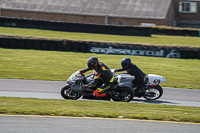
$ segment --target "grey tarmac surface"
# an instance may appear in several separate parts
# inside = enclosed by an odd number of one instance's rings
[[[69,133],[135,133],[189,133],[199,133],[200,129],[200,124],[180,123],[159,122],[153,121],[130,120],[110,119],[85,118],[76,118],[58,117],[54,117],[22,116],[4,116],[0,115],[0,133],[64,133],[62,132]]]
[[[67,83],[64,81],[53,81],[33,80],[12,79],[0,79],[0,96],[14,97],[31,98],[52,99],[63,99],[60,94],[60,92],[61,88]],[[164,91],[163,96],[159,99],[154,101],[150,101],[146,100],[143,98],[135,98],[131,101],[134,102],[144,103],[161,104],[173,105],[184,106],[189,106],[200,107],[200,90],[191,89],[171,88],[167,87],[163,87]]]

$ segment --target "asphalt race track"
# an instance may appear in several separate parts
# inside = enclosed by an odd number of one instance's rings
[[[147,133],[199,133],[200,129],[200,124],[190,123],[163,122],[154,121],[134,120],[118,119],[82,118],[62,117],[36,116],[0,115],[0,133],[34,133],[38,132],[47,133],[61,133],[65,132],[70,133],[72,132],[77,133],[108,133],[123,133],[128,132]],[[53,81],[31,80],[9,79],[0,79],[0,96],[13,97],[31,98],[56,99],[63,99],[60,95],[60,90],[66,83],[62,81]],[[181,89],[173,88],[164,88],[164,93],[162,97],[158,100],[154,101],[148,101],[144,99],[135,98],[132,102],[138,102],[159,104],[163,104],[185,106],[193,106],[200,107],[200,90]]]
[[[109,119],[87,118],[83,118],[61,117],[50,117],[28,116],[1,116],[0,114],[0,133],[199,133],[200,129],[200,124],[180,123],[161,122],[151,121],[131,120]]]
[[[0,96],[15,97],[30,98],[51,99],[63,99],[60,94],[60,90],[66,83],[67,82],[61,81],[52,81],[32,80],[11,79],[0,79]],[[153,101],[149,101],[142,98],[135,98],[131,101],[134,102],[146,103],[161,104],[173,105],[184,106],[189,106],[200,107],[200,90],[191,89],[187,89],[173,88],[163,87],[164,91],[163,95],[160,99]]]

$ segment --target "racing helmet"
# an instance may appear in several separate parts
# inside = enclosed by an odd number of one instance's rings
[[[87,62],[88,68],[91,70],[96,69],[97,66],[99,62],[98,59],[98,57],[90,57]]]
[[[121,65],[124,70],[127,70],[130,66],[132,63],[131,59],[128,57],[126,57],[121,60]]]

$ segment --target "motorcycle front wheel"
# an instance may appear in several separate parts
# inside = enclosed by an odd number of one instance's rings
[[[82,95],[72,90],[70,86],[68,85],[64,86],[61,90],[61,96],[65,99],[71,99],[75,100],[79,99]]]
[[[144,94],[143,97],[148,100],[154,100],[158,99],[162,96],[163,92],[163,90],[161,86],[159,85],[149,88],[146,89]]]
[[[114,94],[111,99],[114,101],[115,101],[130,102],[133,98],[134,97],[134,93],[132,89],[128,87],[122,87],[124,88],[119,88],[115,90]]]

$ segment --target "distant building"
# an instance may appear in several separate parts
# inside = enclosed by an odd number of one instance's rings
[[[173,0],[175,12],[176,19],[175,19],[177,26],[181,27],[185,27],[200,28],[200,0]]]
[[[68,22],[89,23],[100,24],[123,25],[135,25],[154,26],[154,25],[190,27],[200,28],[200,0],[0,0],[0,16],[20,18],[37,19],[42,20],[63,21]]]

